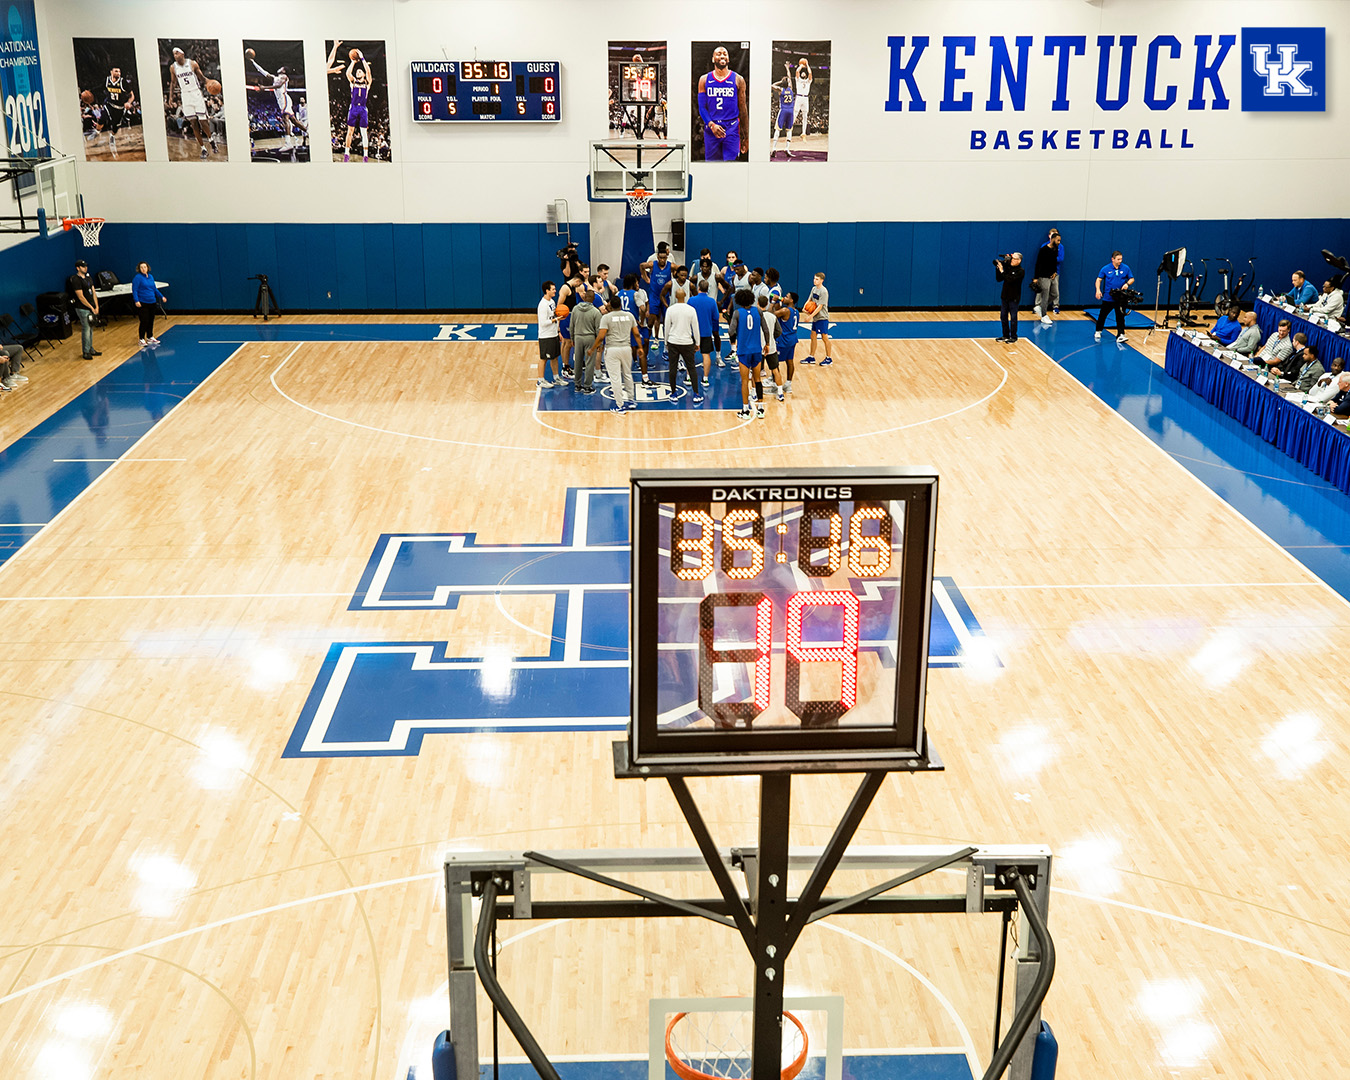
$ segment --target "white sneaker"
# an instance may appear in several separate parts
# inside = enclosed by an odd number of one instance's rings
[[[11,375],[0,380],[0,386],[3,386],[7,390],[13,390],[17,383],[16,379]]]
[[[1039,304],[1036,304],[1033,309],[1034,315],[1039,319],[1042,315],[1042,310]]]
[[[149,344],[148,340],[142,337],[139,341],[139,345],[143,348],[148,346]]]
[[[789,393],[792,392],[792,380],[787,380],[784,386],[784,390]]]
[[[21,384],[29,382],[29,378],[21,374],[15,374],[10,377],[14,383]]]
[[[1100,342],[1102,337],[1101,332],[1096,330],[1094,333],[1094,342]]]
[[[551,381],[543,379],[537,379],[536,383],[536,387],[541,390],[552,389],[554,384]]]
[[[1053,325],[1051,318],[1048,315],[1041,318],[1041,325],[1045,327],[1049,327]]]

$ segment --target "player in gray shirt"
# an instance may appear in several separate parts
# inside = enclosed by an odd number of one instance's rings
[[[574,385],[576,390],[584,394],[594,394],[594,380],[596,365],[596,356],[592,348],[602,315],[592,302],[596,294],[591,284],[582,284],[577,288],[578,303],[572,310],[570,322],[575,351]]]
[[[631,372],[634,345],[640,348],[637,322],[633,315],[622,307],[620,297],[616,294],[610,301],[605,313],[601,318],[592,352],[603,351],[604,364],[616,402],[612,411],[619,413],[636,408],[634,379]]]
[[[830,356],[831,341],[828,334],[829,316],[829,293],[824,284],[825,275],[822,271],[814,274],[814,283],[801,312],[810,319],[811,334],[809,355],[801,361],[805,364],[814,364],[817,333],[823,341],[825,356],[820,366],[830,366],[833,362]],[[816,305],[808,314],[804,308],[812,302]]]

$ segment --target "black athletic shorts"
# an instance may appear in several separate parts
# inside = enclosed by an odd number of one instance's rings
[[[713,350],[713,338],[710,336],[704,336],[700,338],[698,351],[702,354],[710,354]]]
[[[549,360],[558,358],[561,354],[561,343],[559,337],[548,337],[538,339],[539,354],[540,360]]]

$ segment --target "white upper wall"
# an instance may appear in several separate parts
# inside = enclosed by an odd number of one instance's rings
[[[586,220],[585,181],[590,141],[607,138],[606,49],[609,39],[668,39],[672,138],[689,139],[690,40],[725,39],[752,44],[750,164],[696,163],[691,219],[704,221],[971,220],[1110,218],[1347,217],[1344,95],[1350,91],[1350,2],[1333,0],[686,0],[678,4],[572,0],[105,0],[40,2],[44,78],[55,145],[81,157],[72,36],[133,36],[145,99],[146,163],[80,163],[87,212],[123,221],[542,221],[547,202],[566,197],[574,219]],[[303,39],[316,130],[327,113],[324,40],[335,36],[388,42],[394,165],[345,166],[326,160],[324,130],[317,131],[314,162],[265,167],[248,161],[241,39]],[[564,79],[563,121],[557,125],[415,126],[410,118],[410,61],[482,58],[560,60]],[[158,90],[157,37],[219,37],[232,161],[223,167],[168,162]],[[775,37],[833,41],[829,162],[768,164],[771,42]],[[1328,64],[1325,113],[1242,112],[1242,27],[1326,27]],[[1003,36],[1014,54],[1017,35],[1030,36],[1025,110],[988,111],[993,36]],[[1136,35],[1129,102],[1117,112],[1097,107],[1098,35]],[[1230,107],[1190,110],[1198,35],[1238,35],[1219,73]],[[927,109],[917,112],[903,87],[891,112],[891,36],[904,36],[903,64],[919,35],[930,41],[913,74]],[[1086,54],[1069,60],[1066,110],[1053,110],[1059,61],[1044,52],[1050,35],[1086,36]],[[1161,34],[1178,39],[1181,57],[1160,43],[1156,95],[1178,86],[1176,104],[1152,110],[1144,101],[1150,43]],[[972,94],[971,112],[941,108],[949,67],[966,69],[952,92]],[[1128,130],[1131,149],[1091,149],[1091,129]],[[974,55],[944,48],[943,36],[975,36]],[[992,149],[998,130],[1008,130],[1014,150]],[[1120,48],[1112,52],[1109,89],[1116,90]],[[1031,131],[1035,149],[1016,150],[1020,131]],[[975,130],[987,132],[988,149],[970,148]],[[1064,149],[1070,130],[1080,131],[1078,150]],[[1145,129],[1153,149],[1133,148]],[[1040,148],[1050,130],[1057,149]]]

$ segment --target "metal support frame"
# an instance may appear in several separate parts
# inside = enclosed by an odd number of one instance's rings
[[[681,777],[667,778],[683,810],[686,804],[699,849],[457,852],[445,857],[449,993],[457,1072],[465,1080],[478,1077],[477,981],[481,973],[485,990],[542,1077],[553,1080],[552,1066],[488,968],[486,944],[498,921],[586,918],[702,917],[737,926],[755,958],[755,1062],[771,1059],[774,1065],[756,1066],[756,1075],[776,1079],[779,1056],[784,960],[804,925],[831,914],[1017,913],[1022,929],[1015,967],[1016,1013],[983,1078],[994,1080],[1006,1071],[1013,1080],[1029,1080],[1041,1005],[1054,971],[1054,947],[1046,927],[1052,855],[1045,846],[847,847],[878,786],[868,773],[827,846],[788,848],[786,844],[790,777],[776,773],[762,778],[760,847],[717,848]],[[537,874],[569,873],[629,893],[637,900],[534,901],[530,880]],[[697,873],[711,871],[722,895],[718,898],[687,900],[668,897],[614,878],[617,873]],[[852,896],[832,897],[824,893],[834,870],[892,869],[902,871],[896,878]],[[884,895],[900,885],[945,866],[965,871],[961,893]],[[787,896],[787,873],[810,869],[809,881],[797,898]],[[475,897],[482,900],[476,935],[472,907]]]

